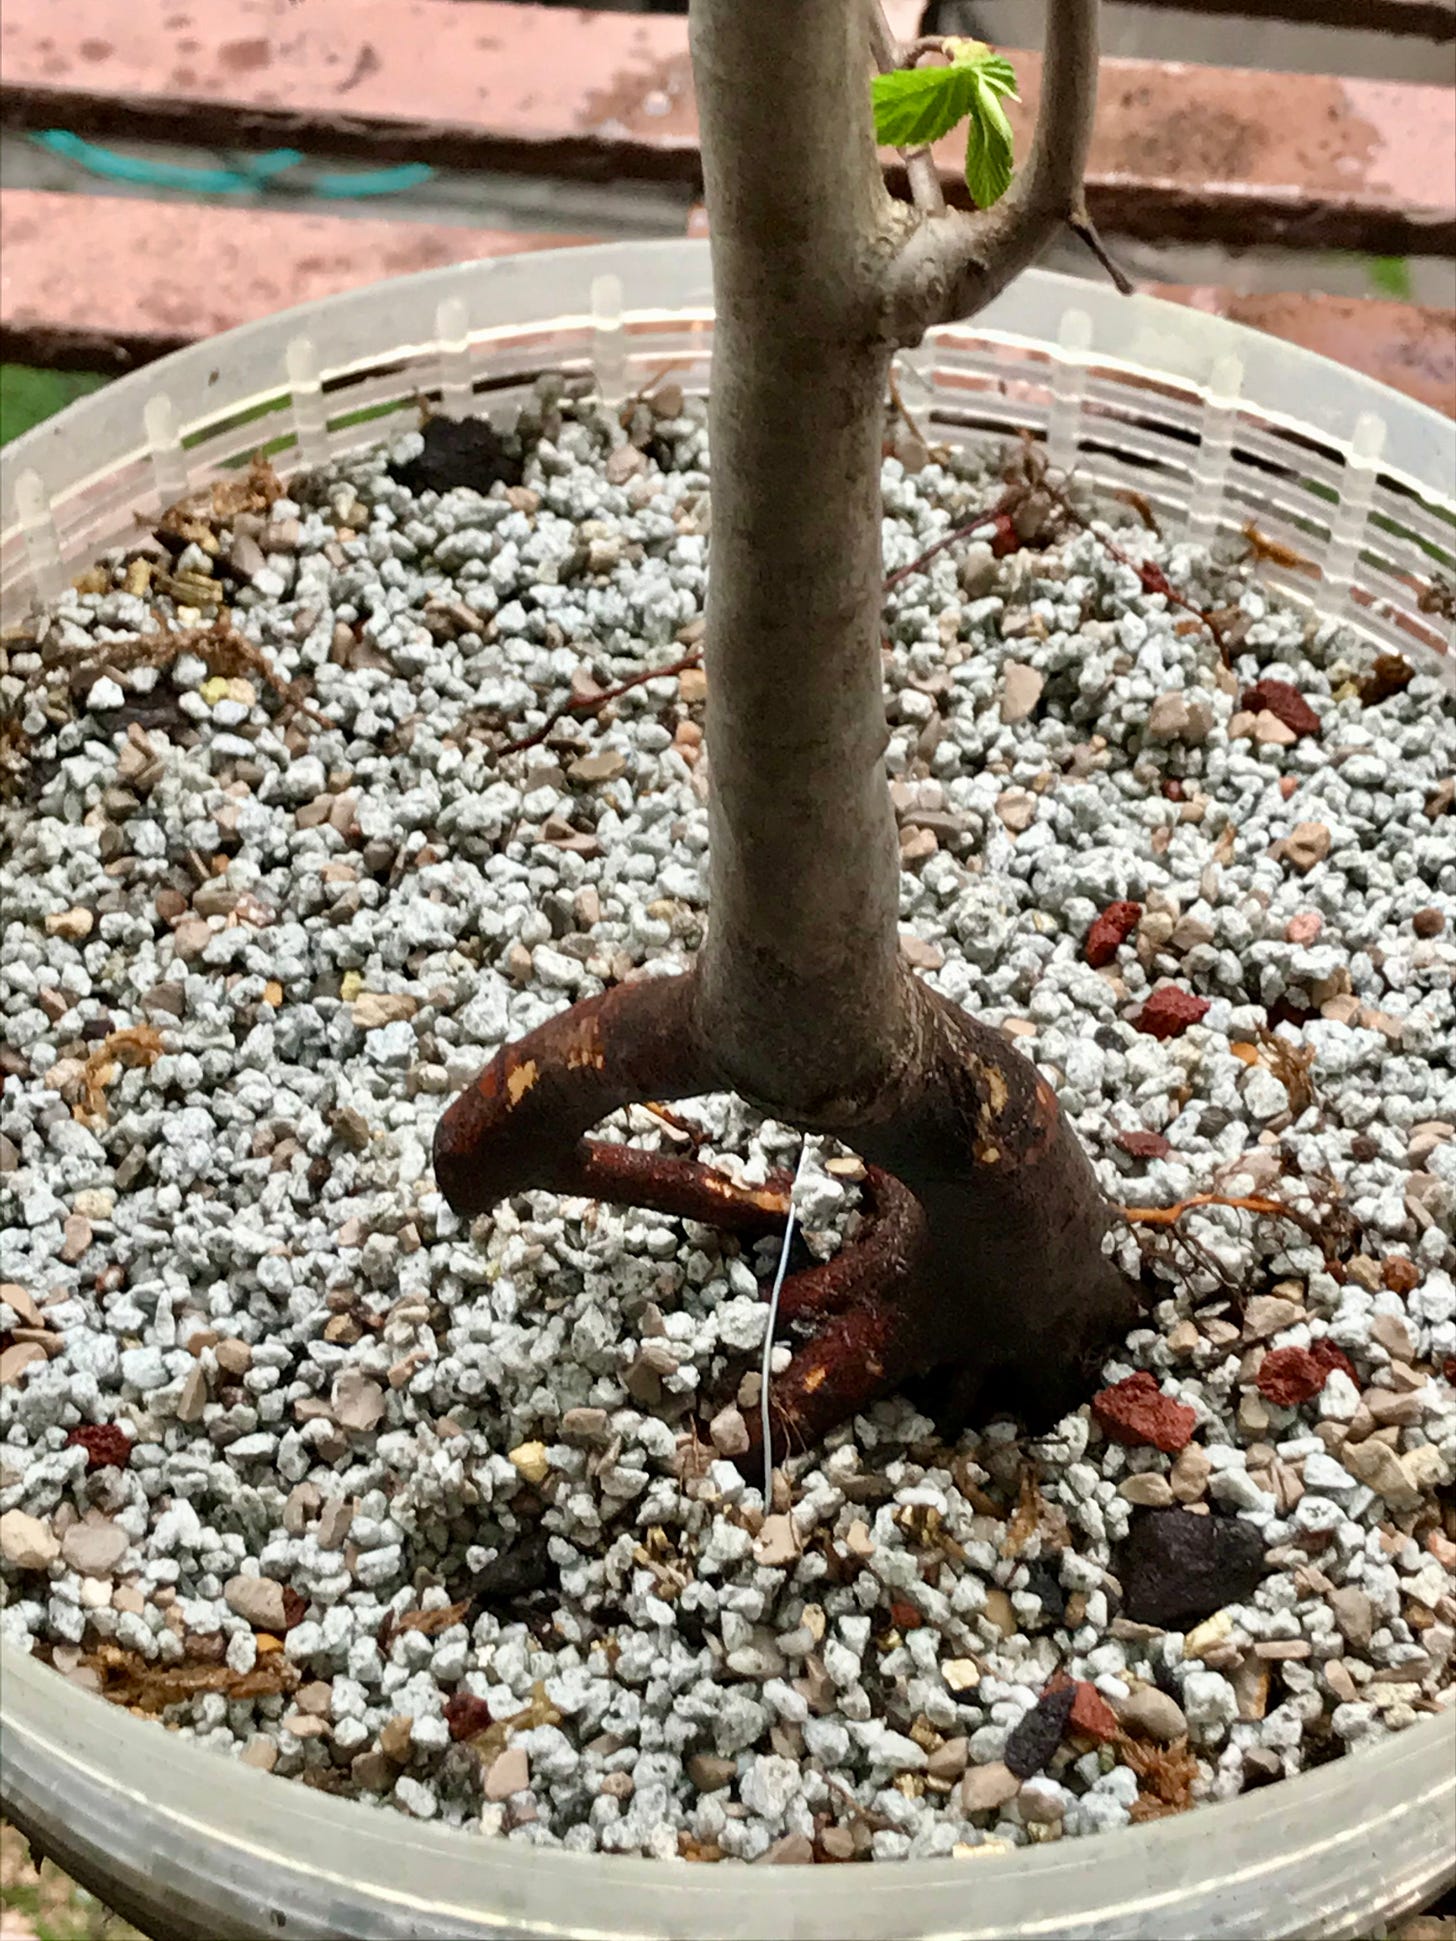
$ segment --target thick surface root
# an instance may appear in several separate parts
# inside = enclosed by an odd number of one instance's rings
[[[812,1325],[771,1394],[775,1457],[810,1446],[832,1427],[911,1378],[937,1371],[960,1413],[999,1411],[1047,1420],[1078,1400],[1097,1355],[1136,1318],[1136,1291],[1101,1250],[1111,1213],[1049,1087],[1000,1035],[938,997],[906,971],[904,1039],[890,1078],[877,1095],[804,1130],[834,1134],[867,1158],[865,1230],[832,1260],[789,1277],[779,1303],[784,1325]],[[585,1138],[588,1129],[624,1105],[725,1089],[698,1022],[698,980],[691,974],[629,983],[567,1010],[499,1053],[440,1120],[435,1147],[436,1178],[454,1210],[469,1217],[531,1187],[637,1205],[753,1236],[779,1231],[790,1204],[787,1176],[748,1188],[693,1160]],[[745,1466],[762,1461],[757,1423]]]

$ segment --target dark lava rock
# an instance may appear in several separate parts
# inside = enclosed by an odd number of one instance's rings
[[[556,1574],[549,1556],[548,1540],[544,1533],[532,1531],[483,1568],[470,1583],[470,1591],[487,1608],[512,1604],[543,1589],[552,1582]]]
[[[1056,1690],[1045,1692],[1034,1707],[1021,1719],[1008,1735],[1003,1754],[1003,1761],[1010,1772],[1019,1779],[1025,1780],[1044,1768],[1062,1741],[1077,1695],[1076,1684],[1068,1684]]]
[[[412,491],[432,490],[443,493],[457,487],[469,487],[483,494],[496,482],[517,486],[522,480],[523,464],[516,438],[504,436],[486,419],[430,417],[422,427],[423,449],[416,458],[391,467],[391,476]]]
[[[1040,1618],[1032,1628],[1038,1630],[1061,1623],[1066,1613],[1066,1594],[1060,1581],[1055,1561],[1039,1559],[1028,1564],[1026,1590],[1038,1598],[1041,1605]]]
[[[1259,1584],[1264,1570],[1264,1546],[1253,1527],[1235,1518],[1201,1515],[1180,1507],[1145,1510],[1134,1520],[1115,1567],[1123,1587],[1123,1614],[1132,1621],[1183,1630],[1229,1604],[1245,1600]]]

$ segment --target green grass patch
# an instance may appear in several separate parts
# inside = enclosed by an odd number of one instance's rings
[[[56,413],[76,399],[98,389],[109,380],[100,373],[57,371],[7,363],[0,365],[0,444],[10,441]]]

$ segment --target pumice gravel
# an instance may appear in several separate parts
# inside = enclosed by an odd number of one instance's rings
[[[904,944],[931,984],[1005,1028],[1048,1075],[1127,1221],[1114,1240],[1151,1302],[1084,1406],[1036,1436],[1003,1419],[947,1442],[906,1397],[883,1402],[786,1467],[770,1505],[740,1472],[777,1242],[747,1253],[709,1228],[536,1192],[464,1228],[433,1187],[430,1137],[447,1100],[503,1042],[611,981],[681,966],[707,921],[703,674],[692,666],[595,706],[601,691],[688,653],[700,634],[711,524],[703,405],[667,389],[621,413],[543,383],[487,491],[427,488],[419,431],[325,473],[223,494],[99,567],[4,642],[0,899],[0,1524],[5,1636],[87,1691],[164,1717],[230,1758],[419,1817],[549,1846],[710,1860],[893,1860],[1080,1836],[1232,1795],[1373,1742],[1448,1703],[1456,1614],[1456,1075],[1456,710],[1443,682],[1272,596],[1252,563],[1159,537],[1117,504],[985,527],[898,582],[886,597],[887,767],[902,834]],[[883,468],[887,576],[997,499],[1000,461],[902,448]],[[796,1159],[799,1135],[720,1097],[682,1106],[712,1162],[749,1181]],[[799,1190],[804,1247],[824,1255],[855,1227],[855,1160],[813,1141]],[[1203,624],[1107,551],[1105,534],[1219,621],[1231,668]],[[671,1145],[680,1128],[634,1108],[611,1136]],[[1219,1195],[1160,1225],[1137,1214]]]

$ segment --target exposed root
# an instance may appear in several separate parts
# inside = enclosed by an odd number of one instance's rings
[[[802,1130],[829,1133],[862,1152],[867,1162],[865,1229],[832,1260],[791,1277],[782,1290],[781,1316],[814,1327],[769,1391],[775,1456],[812,1445],[831,1428],[914,1376],[949,1367],[968,1395],[983,1391],[1040,1419],[1060,1413],[1085,1386],[1087,1362],[1137,1313],[1131,1286],[1100,1250],[1110,1213],[1048,1087],[999,1035],[940,998],[905,972],[902,1055],[873,1100],[833,1107],[833,1123],[800,1124]],[[441,1119],[435,1143],[436,1178],[454,1210],[468,1217],[530,1187],[633,1204],[751,1234],[776,1233],[789,1213],[791,1181],[779,1176],[759,1187],[741,1186],[694,1159],[585,1138],[587,1130],[621,1106],[725,1089],[698,1022],[699,986],[693,974],[628,983],[573,1007],[498,1054]],[[763,1457],[757,1424],[741,1462],[750,1471]]]
[[[719,1170],[690,1159],[604,1141],[582,1140],[569,1170],[574,1184],[557,1188],[587,1198],[637,1206],[675,1217],[690,1219],[742,1235],[761,1236],[778,1232],[789,1212],[792,1180],[786,1175],[775,1175],[761,1186],[741,1185]]]
[[[1173,1226],[1189,1212],[1205,1206],[1220,1206],[1285,1220],[1298,1227],[1323,1246],[1325,1242],[1324,1231],[1316,1220],[1283,1202],[1261,1195],[1235,1196],[1206,1191],[1164,1208],[1136,1207],[1118,1207],[1121,1217],[1129,1223],[1156,1226]]]

